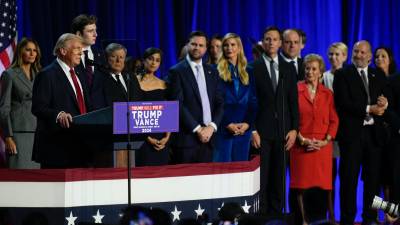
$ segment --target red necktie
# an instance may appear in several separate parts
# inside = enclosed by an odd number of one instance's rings
[[[85,67],[87,78],[87,82],[88,80],[89,87],[92,87],[93,79],[93,73],[92,66],[90,65],[91,63],[89,61],[88,54],[88,50],[84,50],[86,51],[83,51],[85,56]]]
[[[78,83],[78,81],[75,73],[73,69],[71,67],[70,71],[71,77],[76,91],[76,95],[79,109],[81,115],[86,113],[86,108],[81,89]]]

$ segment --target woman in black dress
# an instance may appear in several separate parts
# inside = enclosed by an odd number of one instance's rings
[[[143,59],[144,73],[137,76],[142,93],[141,101],[162,101],[166,100],[166,83],[157,77],[155,73],[159,69],[162,59],[162,52],[160,49],[151,47],[151,48],[146,49],[143,55]],[[147,134],[143,137],[144,141],[143,145],[136,153],[136,166],[148,166],[167,165],[169,156],[168,142],[170,138],[170,132],[165,133],[157,133]]]

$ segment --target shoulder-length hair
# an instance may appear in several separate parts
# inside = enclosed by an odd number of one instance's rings
[[[243,46],[240,38],[237,34],[233,33],[227,33],[224,37],[222,41],[222,45],[223,47],[226,42],[226,41],[230,39],[234,39],[235,40],[237,44],[239,49],[237,61],[237,65],[239,74],[238,74],[242,84],[247,85],[249,84],[249,75],[246,70],[247,62],[247,60],[244,54]],[[230,83],[232,80],[232,75],[229,69],[229,62],[225,55],[223,50],[223,54],[221,58],[219,59],[217,68],[219,72],[220,76],[225,82],[229,81]]]
[[[37,51],[37,55],[34,62],[31,66],[31,68],[34,73],[38,73],[41,69],[42,67],[40,63],[41,56],[41,52],[38,44],[37,41],[31,38],[23,37],[19,43],[17,44],[16,49],[11,66],[11,68],[17,68],[22,66],[23,64],[23,58],[22,54],[24,49],[28,44],[29,43],[33,43],[35,46]]]
[[[379,46],[375,51],[373,57],[375,59],[377,51],[381,49],[385,51],[388,55],[389,59],[389,66],[388,70],[389,74],[394,74],[396,71],[396,63],[394,59],[393,52],[390,48],[383,46]],[[376,67],[377,67],[376,64],[374,63]],[[373,61],[375,62],[375,60]]]

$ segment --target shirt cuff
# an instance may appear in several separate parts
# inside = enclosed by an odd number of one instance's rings
[[[215,123],[214,122],[210,122],[208,125],[212,126],[214,128],[214,132],[218,131],[217,130],[217,127]]]
[[[252,133],[252,134],[257,133],[258,133],[257,130],[253,130]]]
[[[65,113],[66,112],[62,111],[58,113],[56,119],[56,123],[58,123],[58,120],[61,113]]]
[[[199,128],[200,130],[201,126],[202,125],[197,125],[193,130],[192,132],[195,133],[198,131]]]
[[[366,113],[369,113],[370,107],[370,105],[367,105],[366,109]]]

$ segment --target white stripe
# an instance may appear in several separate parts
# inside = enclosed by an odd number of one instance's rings
[[[122,179],[116,180],[102,180],[86,181],[64,182],[0,182],[0,207],[72,207],[96,205],[108,205],[127,204],[127,181]],[[172,202],[179,201],[234,197],[251,196],[255,194],[259,191],[259,167],[257,170],[250,172],[208,175],[156,178],[132,179],[132,191],[133,203]]]
[[[5,69],[5,68],[1,61],[0,62],[0,78],[2,74]]]
[[[14,54],[14,52],[11,44],[3,51],[7,51],[6,52],[8,56],[8,60],[9,58],[10,64],[11,64]],[[4,64],[0,62],[0,77],[2,73],[5,69],[6,71],[6,68]],[[15,42],[15,39],[14,40]]]
[[[11,63],[13,59],[14,53],[14,51],[11,44],[6,48],[5,52],[6,50],[10,63]]]

